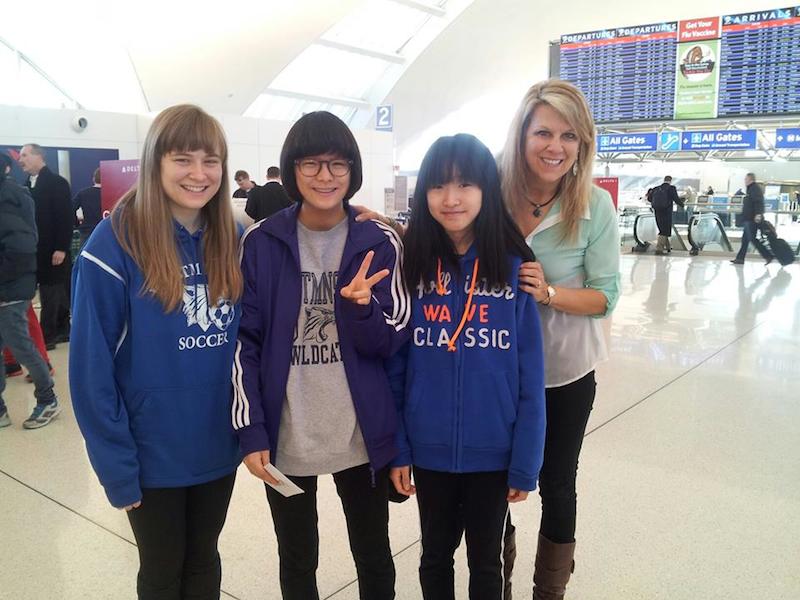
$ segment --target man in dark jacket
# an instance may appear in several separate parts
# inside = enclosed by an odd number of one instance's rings
[[[279,168],[275,166],[270,166],[267,171],[267,182],[262,186],[256,186],[249,191],[247,203],[245,209],[246,214],[256,222],[260,221],[274,214],[279,211],[292,205],[292,201],[286,192],[280,181],[281,173]]]
[[[27,429],[35,429],[48,424],[60,411],[49,369],[30,336],[27,319],[28,307],[36,289],[37,237],[33,202],[28,192],[7,177],[13,163],[8,155],[1,153],[0,158],[0,348],[8,346],[19,362],[27,367],[35,385],[36,406],[31,415],[22,425]],[[5,369],[0,369],[0,429],[12,424],[2,395],[5,389],[6,376]]]
[[[742,206],[742,222],[743,228],[741,246],[735,259],[730,262],[734,264],[744,264],[749,242],[753,243],[768,265],[773,260],[773,256],[757,237],[757,233],[763,220],[764,206],[764,199],[763,192],[756,180],[754,173],[747,173],[745,178],[746,190]]]
[[[83,216],[81,220],[75,215],[75,224],[80,233],[82,245],[86,241],[102,218],[101,187],[101,179],[100,170],[98,167],[93,174],[93,186],[82,189],[75,196],[72,201],[72,207],[73,213],[77,213],[79,208]]]
[[[243,170],[237,170],[234,176],[234,180],[238,186],[231,197],[236,198],[248,198],[249,192],[256,187],[256,183],[250,180],[248,172]]]
[[[676,203],[682,207],[684,202],[679,198],[676,188],[671,184],[672,176],[665,176],[664,181],[660,186],[657,186],[648,191],[647,199],[651,204],[654,211],[658,230],[658,239],[655,254],[662,255],[671,251],[670,238],[672,234],[672,220],[673,206]]]
[[[37,275],[41,305],[41,324],[47,349],[54,349],[56,343],[68,341],[70,325],[69,310],[69,287],[71,271],[71,260],[70,253],[74,215],[72,208],[70,186],[64,178],[54,173],[46,166],[43,148],[37,144],[27,144],[20,150],[19,165],[29,175],[26,185],[30,190],[35,203],[36,221],[39,237],[37,253]]]

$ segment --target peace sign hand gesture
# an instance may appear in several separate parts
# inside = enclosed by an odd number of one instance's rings
[[[372,287],[378,283],[390,274],[389,269],[384,269],[367,278],[367,274],[374,256],[374,251],[369,251],[366,255],[357,273],[349,284],[341,289],[341,296],[353,302],[362,305],[367,305],[370,303],[372,294]]]

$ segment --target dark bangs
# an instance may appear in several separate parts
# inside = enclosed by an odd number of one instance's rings
[[[426,192],[433,187],[458,180],[475,184],[482,190],[492,189],[499,181],[496,163],[489,150],[474,136],[462,133],[453,136],[441,137],[433,144],[426,155],[420,168],[415,196],[420,187]]]
[[[427,192],[435,186],[449,183],[457,180],[477,186],[482,192],[481,209],[473,224],[476,253],[480,260],[480,276],[493,286],[504,286],[511,278],[509,271],[509,254],[527,260],[533,260],[533,254],[506,210],[503,200],[497,164],[490,150],[477,138],[467,133],[439,138],[427,152],[420,168],[414,195],[414,202],[408,230],[404,239],[404,272],[408,286],[415,287],[421,279],[429,279],[436,268],[438,258],[458,271],[459,264],[454,245],[442,226],[431,215],[427,200]]]
[[[283,185],[290,197],[299,203],[303,200],[297,187],[295,172],[295,161],[306,157],[327,154],[334,154],[351,161],[350,184],[344,200],[349,200],[362,186],[362,162],[360,152],[354,136],[346,124],[333,114],[325,111],[316,111],[304,115],[291,128],[284,142],[280,158],[280,166]]]

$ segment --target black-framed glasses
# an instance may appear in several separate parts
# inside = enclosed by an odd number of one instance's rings
[[[295,165],[299,168],[302,175],[309,177],[317,176],[320,172],[323,165],[326,165],[332,176],[339,177],[347,175],[351,169],[353,161],[342,159],[327,160],[305,159],[294,160]]]

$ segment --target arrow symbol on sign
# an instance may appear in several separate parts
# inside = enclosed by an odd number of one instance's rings
[[[784,137],[783,139],[783,136],[778,136],[777,139],[777,141],[783,141]]]

